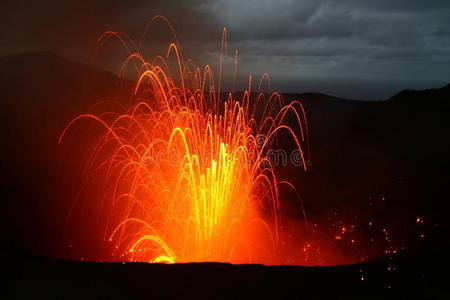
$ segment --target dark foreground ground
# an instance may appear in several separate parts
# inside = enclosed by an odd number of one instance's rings
[[[17,258],[4,257],[2,271],[3,275],[7,275],[6,284],[8,298],[35,298],[39,299],[58,298],[93,298],[97,299],[108,298],[145,298],[150,299],[173,298],[225,298],[229,299],[242,298],[252,298],[345,299],[450,299],[450,293],[447,283],[448,277],[442,263],[435,259],[398,260],[387,262],[374,262],[344,266],[326,267],[269,266],[257,265],[236,265],[217,263],[198,263],[169,265],[134,263],[101,263],[59,260],[25,255]]]

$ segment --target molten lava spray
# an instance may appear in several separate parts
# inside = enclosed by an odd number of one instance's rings
[[[301,148],[307,137],[306,113],[298,100],[285,105],[279,93],[263,94],[260,87],[268,75],[262,77],[257,93],[251,93],[251,76],[247,88],[239,99],[232,93],[221,93],[222,62],[226,52],[226,32],[224,28],[217,83],[210,65],[200,69],[190,60],[184,61],[177,41],[169,46],[165,57],[159,56],[149,63],[139,53],[141,47],[132,43],[127,45],[130,54],[123,66],[123,71],[130,65],[139,73],[131,105],[120,113],[86,114],[78,116],[68,124],[61,138],[74,123],[86,119],[93,120],[104,128],[103,134],[99,136],[88,155],[86,170],[90,177],[103,176],[106,183],[103,193],[98,196],[101,201],[100,217],[107,223],[105,238],[114,244],[114,256],[131,261],[156,262],[179,262],[212,261],[247,263],[275,263],[279,244],[280,216],[279,185],[294,186],[277,179],[274,162],[267,156],[278,135],[288,135],[295,144],[305,169],[305,159]],[[98,41],[102,45],[107,37],[117,37],[125,43],[126,39],[122,33],[106,32]],[[296,121],[294,127],[286,124],[287,115]],[[167,59],[175,58],[176,68],[170,68]],[[236,77],[237,56],[236,52],[233,81]],[[168,20],[158,15],[149,24],[157,20]]]

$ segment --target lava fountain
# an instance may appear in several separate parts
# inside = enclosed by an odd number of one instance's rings
[[[294,101],[286,104],[279,93],[264,94],[261,87],[269,76],[263,75],[256,92],[251,92],[252,81],[250,76],[247,88],[238,100],[236,93],[221,92],[222,66],[226,50],[226,28],[223,33],[218,75],[215,79],[211,66],[197,67],[192,60],[184,60],[176,35],[168,21],[161,15],[150,20],[149,26],[156,21],[166,21],[176,41],[168,46],[166,56],[158,56],[150,63],[140,53],[142,43],[132,43],[123,33],[105,32],[98,41],[100,47],[109,37],[117,37],[130,53],[122,68],[123,73],[128,68],[136,69],[138,75],[131,104],[121,112],[109,112],[79,115],[68,124],[61,136],[62,140],[74,123],[90,120],[103,128],[88,154],[84,170],[92,177],[99,176],[105,178],[106,186],[98,197],[101,201],[100,217],[106,224],[105,239],[114,244],[114,256],[129,261],[156,262],[185,262],[214,261],[240,263],[276,263],[280,233],[280,208],[279,189],[281,184],[293,189],[293,184],[277,179],[275,162],[268,156],[279,135],[289,136],[300,155],[302,166],[306,170],[303,146],[307,141],[307,127],[305,113],[300,102]],[[237,51],[234,61],[233,82],[236,77]],[[169,67],[168,59],[174,59],[176,67]],[[289,126],[286,121],[287,116],[297,124]]]

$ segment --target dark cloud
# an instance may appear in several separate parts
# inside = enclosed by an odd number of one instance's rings
[[[150,18],[158,14],[162,14],[166,16],[173,22],[177,28],[181,29],[180,34],[186,32],[194,32],[204,38],[207,31],[202,30],[209,21],[207,16],[193,10],[187,1],[169,1],[159,0],[147,1],[143,0],[119,1],[109,1],[105,0],[93,1],[59,1],[55,0],[37,1],[29,1],[20,0],[12,2],[1,2],[0,7],[2,22],[7,25],[0,28],[0,50],[3,55],[9,52],[32,49],[49,49],[81,57],[88,57],[91,53],[97,39],[101,33],[107,30],[120,31],[128,34],[135,39],[139,37]],[[167,28],[156,26],[155,31],[162,30],[164,34],[149,34],[152,41],[162,42],[167,35],[166,43],[171,41]]]
[[[229,50],[240,49],[240,74],[251,74],[258,76],[267,71],[287,91],[301,91],[315,87],[324,91],[332,90],[344,96],[353,96],[338,89],[345,81],[354,85],[362,80],[381,83],[379,89],[372,88],[361,97],[376,99],[386,97],[393,89],[382,89],[382,82],[399,82],[397,89],[421,87],[424,83],[438,85],[446,83],[450,77],[450,3],[446,0],[438,1],[402,0],[391,1],[349,0],[345,1],[317,0],[300,1],[296,0],[277,1],[273,0],[162,1],[102,1],[53,1],[31,2],[27,1],[1,2],[0,7],[2,20],[5,25],[0,28],[0,54],[4,55],[15,52],[36,49],[48,49],[76,59],[85,60],[90,56],[96,39],[100,33],[108,29],[126,32],[137,39],[151,16],[158,14],[166,15],[175,26],[186,55],[191,56],[200,64],[215,63],[220,47],[221,28],[229,28]],[[152,49],[162,49],[172,40],[165,27],[157,25],[146,39],[145,50],[152,55]],[[340,82],[339,86],[332,86],[332,82]]]

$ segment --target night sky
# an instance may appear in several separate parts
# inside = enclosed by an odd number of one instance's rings
[[[97,37],[106,30],[122,31],[137,39],[152,16],[162,14],[168,17],[176,28],[185,56],[194,58],[197,64],[216,64],[220,47],[221,29],[226,26],[229,31],[228,49],[230,54],[234,54],[234,49],[239,49],[239,75],[260,77],[265,71],[271,74],[274,88],[280,91],[289,92],[317,91],[343,97],[359,99],[384,99],[404,88],[427,88],[438,87],[448,83],[450,76],[450,2],[446,0],[425,1],[421,0],[370,0],[322,1],[318,0],[292,1],[253,0],[181,1],[28,1],[19,0],[0,2],[0,56],[35,50],[49,50],[67,58],[90,63]],[[146,40],[147,54],[156,49],[161,52],[172,40],[165,28],[156,26]],[[115,57],[98,66],[118,71],[122,57]]]

